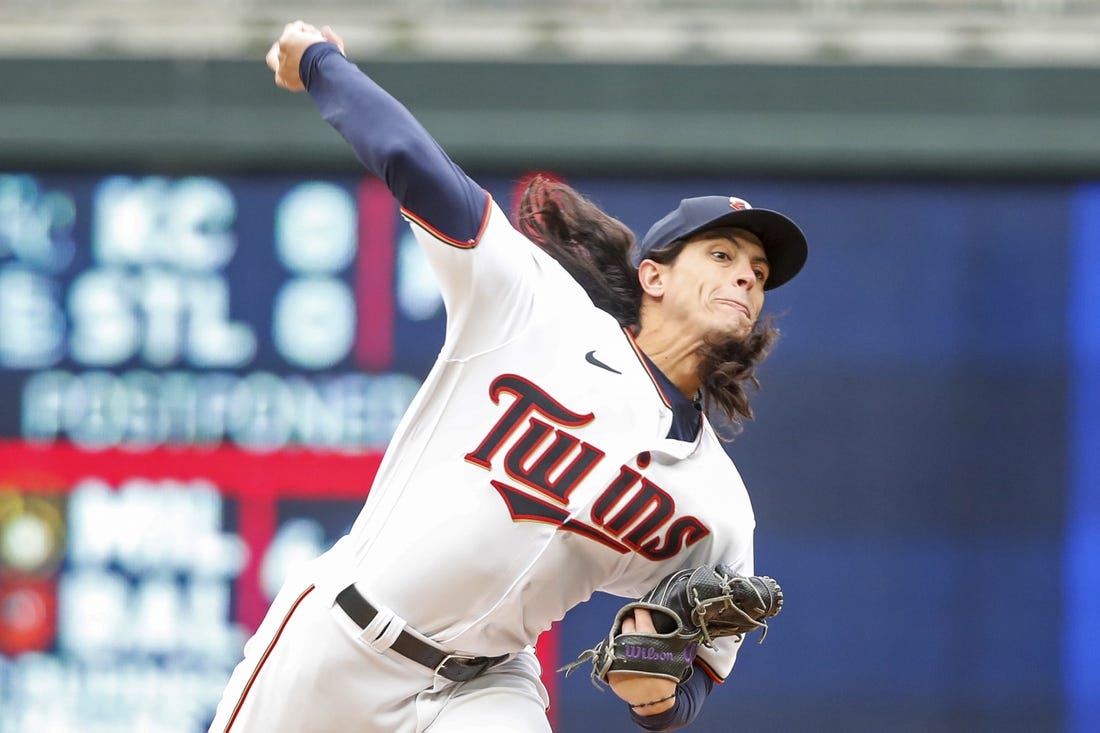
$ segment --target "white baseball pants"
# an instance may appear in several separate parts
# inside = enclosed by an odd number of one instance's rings
[[[371,642],[378,630],[360,628],[334,602],[335,592],[310,584],[307,565],[285,583],[255,635],[245,644],[243,661],[235,668],[219,705],[209,733],[313,733],[354,731],[364,733],[551,733],[546,713],[548,698],[540,679],[540,665],[532,650],[526,650],[469,681],[455,682],[435,676],[433,671],[388,649],[377,649]]]

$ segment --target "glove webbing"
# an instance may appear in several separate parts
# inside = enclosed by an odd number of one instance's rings
[[[723,611],[729,608],[733,608],[743,620],[762,630],[758,643],[762,643],[767,634],[768,628],[766,621],[755,619],[739,606],[731,600],[733,596],[732,581],[735,579],[723,573],[720,577],[725,595],[704,600],[699,597],[698,588],[692,588],[694,607],[692,613],[695,624],[700,630],[702,636],[701,643],[710,648],[715,648],[708,627],[708,621],[705,613],[708,608],[716,603],[723,603]],[[768,607],[760,593],[753,584],[746,581],[745,585],[752,589],[758,600],[760,609]]]

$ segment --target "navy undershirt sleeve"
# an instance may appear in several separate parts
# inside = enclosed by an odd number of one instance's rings
[[[487,193],[452,161],[432,137],[403,105],[344,57],[335,45],[324,42],[311,45],[300,60],[300,77],[324,119],[332,125],[352,147],[357,157],[369,171],[384,181],[402,207],[448,238],[467,243],[476,240],[485,216]]]
[[[640,716],[631,708],[630,714],[633,721],[643,730],[656,733],[677,730],[690,724],[697,716],[705,700],[713,688],[714,683],[712,679],[697,668],[693,675],[685,682],[678,685],[675,705],[667,711],[651,716]]]

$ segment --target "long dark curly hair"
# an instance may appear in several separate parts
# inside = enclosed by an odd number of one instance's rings
[[[585,290],[595,305],[615,317],[622,327],[637,327],[642,294],[636,271],[629,261],[629,252],[635,238],[631,230],[566,184],[537,174],[530,179],[514,212],[515,223],[520,232],[556,259]]]
[[[558,261],[586,291],[595,305],[615,317],[621,326],[634,332],[638,329],[642,292],[636,268],[630,263],[629,252],[635,238],[631,230],[567,184],[536,174],[529,180],[513,214],[516,226],[523,234]],[[746,338],[709,341],[700,346],[698,372],[703,409],[709,414],[720,413],[734,433],[740,430],[742,422],[754,418],[748,396],[748,389],[759,389],[760,384],[755,371],[780,335],[771,317],[759,318]],[[678,240],[650,254],[649,258],[661,263],[672,263],[681,252],[687,240]]]

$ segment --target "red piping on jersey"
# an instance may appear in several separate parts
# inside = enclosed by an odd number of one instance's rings
[[[400,209],[402,215],[412,220],[436,238],[445,243],[461,249],[471,249],[477,246],[487,226],[493,202],[492,196],[486,192],[486,203],[480,227],[474,238],[465,242],[462,242],[447,236],[404,207]]]
[[[725,682],[725,678],[718,675],[705,661],[700,658],[696,658],[694,663],[698,666],[717,684],[722,684]]]
[[[632,333],[627,329],[623,327],[623,332],[627,337],[630,344],[634,350],[640,362],[646,371],[666,407],[672,410],[672,405],[653,373],[650,367],[649,361],[637,344]]]
[[[271,641],[265,650],[261,658],[244,688],[238,701],[224,729],[225,733],[229,732],[242,708],[243,704],[261,669],[269,657],[291,617],[305,597],[314,590],[315,586],[311,584],[296,600],[287,613]]]

